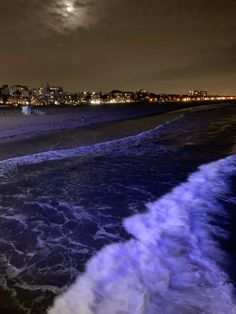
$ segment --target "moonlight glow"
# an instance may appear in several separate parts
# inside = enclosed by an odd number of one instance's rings
[[[86,28],[94,24],[95,20],[92,13],[91,14],[92,8],[91,3],[87,1],[82,2],[74,0],[55,0],[46,7],[47,9],[48,16],[44,19],[48,27],[57,32],[63,34],[67,33],[68,34],[72,32],[76,31],[80,28]]]
[[[73,4],[67,4],[66,7],[66,11],[69,13],[73,13],[74,12],[74,8]]]

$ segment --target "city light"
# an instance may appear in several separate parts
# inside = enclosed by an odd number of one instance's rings
[[[192,102],[231,101],[236,100],[236,96],[218,95],[208,95],[207,91],[197,91],[199,90],[189,91],[186,95],[166,94],[149,92],[145,90],[127,91],[114,90],[108,93],[93,91],[82,91],[75,93],[69,93],[59,86],[52,86],[47,83],[38,88],[29,88],[28,86],[20,85],[3,85],[0,88],[0,105],[7,105],[20,106],[28,104],[33,106],[46,105],[75,105],[84,104],[99,105],[104,103],[111,104],[138,103],[140,102],[145,103],[151,103],[153,104],[175,102],[182,103]]]

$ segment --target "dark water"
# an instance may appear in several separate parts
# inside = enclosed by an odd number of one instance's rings
[[[130,228],[124,228],[123,219],[147,211],[146,204],[156,200],[187,180],[188,176],[196,171],[200,165],[225,158],[236,151],[236,105],[189,112],[179,119],[138,136],[85,148],[52,153],[0,162],[1,175],[0,180],[0,287],[0,313],[45,313],[47,308],[52,305],[55,296],[66,290],[85,269],[87,261],[106,245],[132,239]],[[223,181],[227,180],[228,191],[217,194],[217,206],[222,206],[226,214],[213,213],[210,219],[206,218],[206,224],[213,225],[219,232],[214,232],[213,237],[222,252],[228,253],[223,258],[217,252],[205,258],[215,259],[217,265],[228,278],[224,281],[236,283],[235,263],[236,259],[235,235],[236,183],[233,169]],[[211,313],[211,310],[201,311],[192,305],[190,310],[184,310],[180,307],[165,313]],[[217,305],[215,313],[223,313],[223,309]],[[228,237],[221,236],[227,232]],[[228,167],[227,161],[224,167]],[[154,313],[151,309],[148,313]]]

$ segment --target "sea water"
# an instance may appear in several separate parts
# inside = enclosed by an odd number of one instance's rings
[[[236,105],[186,112],[181,117],[149,131],[127,138],[85,147],[61,151],[54,151],[0,161],[0,287],[1,312],[24,313],[45,313],[57,295],[60,295],[48,313],[180,313],[236,313],[235,287],[236,277],[234,266],[236,261],[235,234],[234,230],[236,201],[235,195],[236,161],[235,153],[236,137]]]

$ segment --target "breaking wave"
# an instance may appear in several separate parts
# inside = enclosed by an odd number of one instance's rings
[[[17,166],[42,163],[42,162],[59,160],[67,158],[75,157],[102,152],[103,153],[109,152],[118,147],[119,149],[122,145],[129,144],[136,144],[142,141],[156,136],[161,129],[175,121],[183,118],[184,114],[179,117],[175,119],[169,121],[153,129],[140,133],[136,135],[114,140],[103,142],[97,144],[86,146],[79,147],[71,149],[57,150],[48,151],[40,153],[19,157],[9,159],[0,161],[0,178],[5,176],[8,172],[17,168]]]
[[[85,272],[67,292],[57,298],[53,307],[49,310],[48,314],[119,314],[139,314],[143,313],[148,314],[166,313],[173,314],[224,314],[236,314],[236,304],[233,292],[233,288],[226,273],[220,268],[219,263],[224,256],[216,240],[216,236],[226,237],[225,231],[214,223],[214,215],[224,216],[226,214],[217,199],[229,192],[229,177],[236,172],[236,156],[231,156],[225,159],[202,166],[183,183],[155,202],[147,204],[147,212],[125,219],[124,224],[126,229],[134,238],[127,242],[107,246],[88,262]]]

